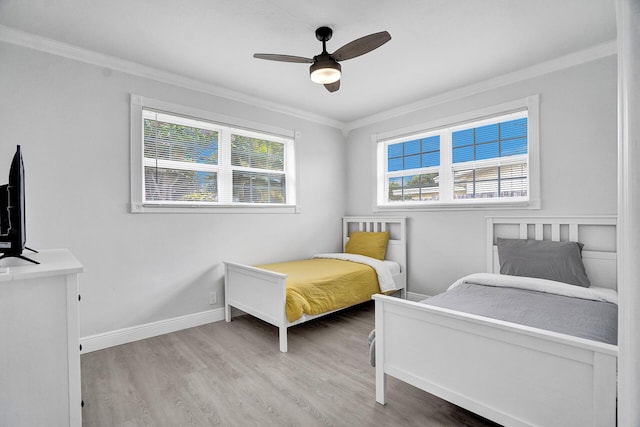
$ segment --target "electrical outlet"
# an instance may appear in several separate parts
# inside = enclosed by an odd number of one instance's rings
[[[215,292],[210,292],[209,295],[209,305],[213,305],[217,303],[217,293]]]

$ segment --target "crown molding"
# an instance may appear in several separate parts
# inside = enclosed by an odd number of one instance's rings
[[[490,90],[561,70],[606,57],[617,54],[617,43],[615,39],[611,41],[569,54],[564,56],[513,72],[456,89],[423,99],[419,101],[391,109],[347,123],[342,132],[346,135],[352,130],[373,124],[437,105],[453,101]]]
[[[135,62],[100,53],[2,25],[0,25],[0,41],[7,43],[86,63],[165,83],[242,103],[325,125],[342,130],[345,123],[306,111],[269,101],[219,86],[140,64]]]
[[[437,105],[453,101],[504,86],[606,57],[617,54],[617,41],[613,40],[526,68],[466,86],[368,116],[346,123],[299,109],[276,103],[222,87],[112,56],[100,53],[2,25],[0,25],[0,41],[98,66],[107,68],[223,98],[325,125],[341,130],[345,139],[352,130],[363,127]]]

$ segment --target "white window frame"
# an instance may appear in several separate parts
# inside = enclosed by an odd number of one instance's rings
[[[373,211],[448,210],[507,209],[540,209],[540,167],[539,144],[539,95],[534,95],[520,99],[413,126],[372,135],[374,164],[373,173]],[[476,126],[503,121],[499,118],[527,110],[528,119],[528,154],[519,156],[521,161],[525,157],[528,165],[528,196],[526,200],[521,198],[507,199],[453,199],[453,169],[458,169],[463,164],[452,164],[451,132],[468,126],[472,123]],[[386,202],[388,191],[386,175],[387,155],[387,148],[389,144],[427,137],[436,134],[440,134],[440,166],[421,169],[416,173],[440,172],[440,201],[407,202]],[[490,164],[506,164],[514,161],[508,157],[487,160],[467,162],[464,164],[470,166],[476,163],[479,167]],[[389,172],[389,175],[406,173],[406,171]]]
[[[299,187],[298,159],[301,136],[299,132],[214,113],[142,96],[131,94],[131,138],[130,142],[131,154],[131,196],[130,213],[296,213],[300,212],[299,197],[298,191]],[[219,132],[219,164],[214,166],[202,166],[217,172],[220,180],[230,180],[234,170],[253,170],[255,169],[230,166],[230,130],[239,135],[262,138],[267,134],[270,140],[285,143],[286,204],[248,203],[196,203],[177,203],[158,201],[145,201],[144,190],[144,145],[143,112],[145,108],[187,118],[191,118],[210,123],[212,128]],[[219,200],[231,200],[230,195],[224,195],[225,190],[221,185],[219,189]]]

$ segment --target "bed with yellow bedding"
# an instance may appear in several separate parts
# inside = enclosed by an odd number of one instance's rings
[[[406,238],[404,218],[358,217],[344,217],[343,222],[343,253],[318,254],[308,259],[251,266],[225,261],[225,319],[230,322],[232,306],[278,327],[280,334],[280,351],[287,352],[287,328],[294,325],[370,300],[373,294],[400,292],[402,296],[406,296]],[[378,248],[364,246],[359,242],[376,242],[374,235],[386,234],[383,251]]]
[[[370,300],[372,295],[381,292],[376,272],[374,268],[366,264],[346,260],[323,258],[314,258],[302,260],[263,265],[257,266],[266,270],[287,274],[286,286],[286,310],[288,322],[294,322],[304,315],[317,315],[337,310]]]

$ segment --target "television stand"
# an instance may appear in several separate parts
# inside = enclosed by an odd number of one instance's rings
[[[0,426],[12,426],[19,427],[47,425],[51,426],[82,427],[82,399],[79,321],[79,275],[85,269],[67,249],[48,249],[33,256],[40,264],[12,262],[7,272],[0,274],[0,337],[1,341],[0,360]]]

